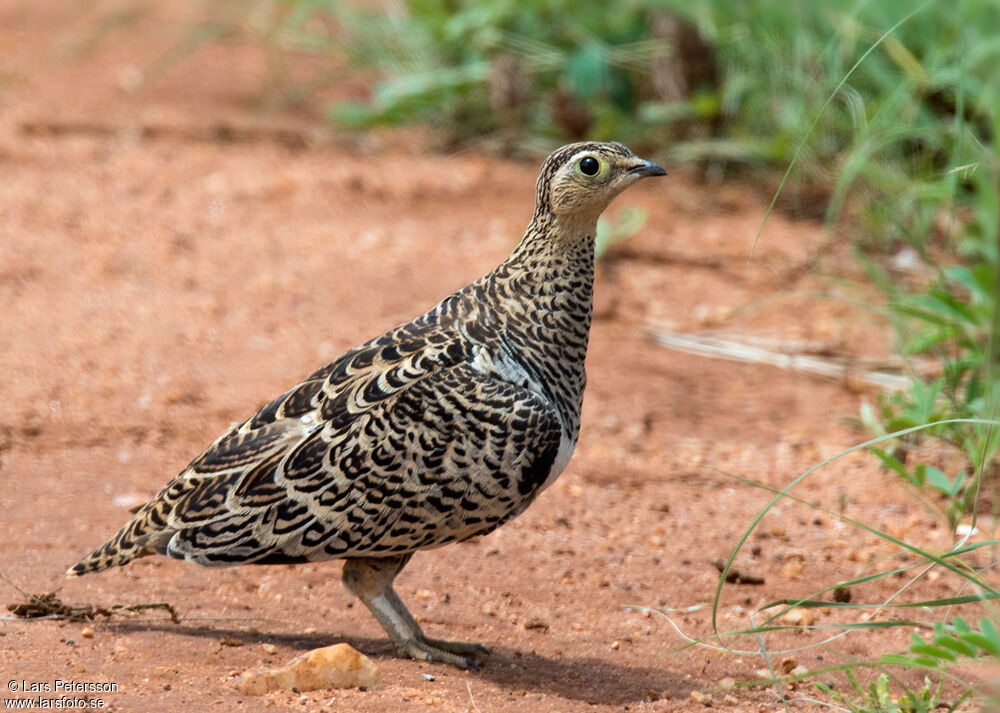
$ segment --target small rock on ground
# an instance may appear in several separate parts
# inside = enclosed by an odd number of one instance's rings
[[[342,643],[306,652],[282,666],[245,672],[235,683],[237,689],[248,695],[262,695],[273,690],[295,688],[300,691],[309,691],[328,688],[373,688],[378,685],[379,675],[378,666],[370,659],[347,644]]]

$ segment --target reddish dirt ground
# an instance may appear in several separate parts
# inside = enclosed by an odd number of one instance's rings
[[[770,495],[725,475],[732,472],[779,488],[815,463],[865,438],[846,423],[873,394],[853,379],[825,380],[771,367],[695,357],[658,346],[649,338],[650,327],[817,342],[842,356],[884,358],[889,330],[860,305],[876,296],[856,282],[849,237],[775,215],[750,255],[766,203],[743,184],[704,185],[673,165],[669,178],[634,189],[616,203],[647,209],[647,224],[617,257],[600,265],[581,441],[568,471],[525,515],[487,538],[417,555],[398,581],[399,591],[430,635],[482,641],[493,651],[475,673],[394,658],[380,627],[339,585],[339,563],[207,570],[158,557],[77,581],[62,578],[66,568],[99,544],[221,431],[348,347],[421,312],[503,260],[530,217],[537,162],[506,162],[474,154],[434,155],[380,135],[297,144],[284,136],[314,136],[322,106],[263,116],[254,107],[269,78],[265,54],[251,43],[203,47],[130,92],[136,73],[160,58],[206,10],[201,4],[5,2],[0,5],[0,363],[1,367],[0,568],[13,584],[32,593],[54,591],[69,604],[171,602],[183,618],[175,625],[157,610],[91,625],[45,620],[0,620],[0,682],[108,681],[119,691],[101,695],[110,710],[595,711],[704,709],[691,693],[710,692],[712,707],[738,711],[770,710],[779,705],[772,689],[713,690],[723,679],[750,680],[765,663],[753,654],[689,647],[665,619],[627,606],[687,609],[670,616],[688,636],[706,636],[718,573],[710,561],[725,557]],[[746,628],[753,608],[773,599],[809,595],[838,581],[898,565],[907,556],[824,513],[784,501],[759,525],[736,564],[766,583],[726,585],[719,610],[720,630]],[[804,498],[922,545],[945,547],[951,535],[867,455],[855,453],[813,474],[796,491]],[[240,672],[343,640],[377,659],[383,675],[380,689],[242,696],[229,683]],[[904,647],[908,631],[878,638],[858,633],[793,655],[806,668]],[[823,634],[801,630],[767,637],[768,650],[803,647]],[[855,588],[854,601],[879,601],[904,582],[894,578]],[[946,575],[903,594],[907,598],[949,595],[957,585]],[[21,599],[14,587],[0,582],[3,604]],[[829,610],[816,610],[817,624],[845,620]],[[735,649],[756,649],[750,639],[728,638]]]

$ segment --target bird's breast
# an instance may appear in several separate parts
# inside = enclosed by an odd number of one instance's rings
[[[542,371],[532,366],[529,361],[518,356],[512,348],[502,344],[497,350],[483,347],[476,352],[470,365],[478,371],[517,385],[530,391],[546,402],[558,415],[561,427],[561,437],[556,457],[548,474],[540,487],[539,492],[549,487],[567,466],[575,449],[579,430],[579,413],[566,415],[543,377]]]

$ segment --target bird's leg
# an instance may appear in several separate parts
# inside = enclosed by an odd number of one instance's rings
[[[393,580],[409,560],[410,554],[395,558],[352,558],[345,561],[342,577],[345,587],[359,598],[382,626],[401,654],[420,660],[445,662],[463,669],[478,667],[470,655],[487,650],[478,644],[439,640],[426,637],[417,623],[392,587]]]
[[[422,631],[394,589],[390,586],[386,593],[387,598],[392,602],[396,611],[400,613],[416,632],[421,641],[435,648],[455,654],[470,656],[471,655],[489,653],[488,649],[481,644],[474,642],[468,642],[437,639],[424,635]]]

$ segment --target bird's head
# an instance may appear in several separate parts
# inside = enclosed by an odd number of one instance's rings
[[[562,221],[593,223],[614,198],[627,187],[646,177],[666,175],[666,171],[656,164],[638,157],[621,143],[583,142],[563,146],[548,156],[543,163],[537,185],[536,215],[552,214]]]

